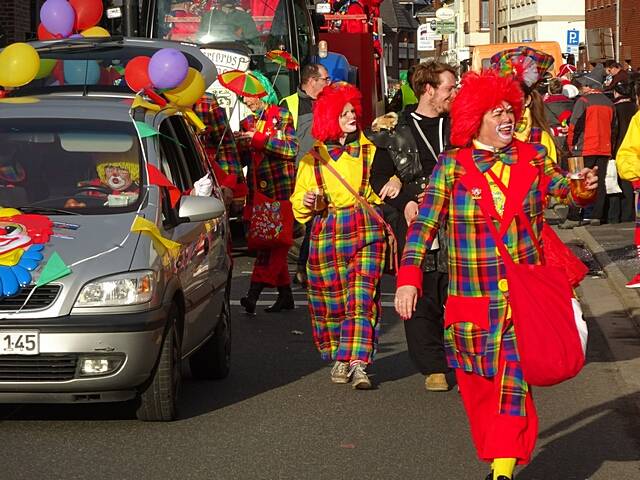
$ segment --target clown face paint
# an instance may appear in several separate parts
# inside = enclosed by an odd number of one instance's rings
[[[515,117],[513,109],[509,103],[503,101],[500,105],[489,111],[484,114],[480,128],[478,133],[477,140],[482,143],[497,148],[502,148],[512,143],[515,123]]]
[[[130,187],[133,182],[130,173],[128,169],[110,165],[105,168],[106,183],[112,190],[119,191],[123,191]]]
[[[14,222],[0,221],[0,255],[7,253],[18,248],[26,246],[33,242],[24,225]]]
[[[357,129],[357,119],[355,109],[351,103],[347,103],[344,107],[342,112],[339,117],[339,124],[341,131],[345,134],[354,133]]]

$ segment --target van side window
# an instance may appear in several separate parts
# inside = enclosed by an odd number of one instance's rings
[[[182,149],[179,144],[180,140],[176,137],[175,132],[172,126],[170,119],[166,119],[161,123],[159,140],[160,146],[160,168],[163,174],[177,187],[183,192],[191,188],[192,184],[188,173],[184,168]]]
[[[207,171],[204,166],[204,160],[201,149],[194,142],[194,135],[183,117],[179,116],[173,116],[170,120],[177,138],[180,144],[179,147],[183,155],[183,169],[187,171],[191,180],[191,184],[206,175]]]

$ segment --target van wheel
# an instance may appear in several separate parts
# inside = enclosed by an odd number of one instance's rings
[[[169,315],[169,327],[164,340],[156,368],[150,382],[140,396],[140,402],[136,414],[138,419],[144,421],[173,421],[177,416],[177,405],[181,383],[181,354],[179,333],[177,328],[179,311],[175,304],[171,309]]]
[[[197,379],[214,380],[226,378],[230,372],[231,350],[231,336],[230,303],[227,295],[225,298],[219,320],[212,337],[197,351],[189,358],[192,375]]]

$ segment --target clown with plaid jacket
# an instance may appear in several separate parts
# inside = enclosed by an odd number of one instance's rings
[[[398,275],[395,308],[403,319],[411,317],[422,285],[422,260],[432,244],[441,225],[448,225],[449,284],[445,315],[445,347],[449,366],[454,369],[478,456],[493,467],[487,480],[511,480],[516,463],[528,463],[535,444],[538,422],[529,386],[523,377],[518,354],[518,344],[511,317],[505,266],[481,209],[494,211],[493,221],[498,229],[505,232],[503,239],[515,263],[539,264],[545,260],[537,249],[543,224],[543,202],[545,194],[567,199],[571,205],[587,202],[577,195],[562,171],[550,159],[542,145],[521,142],[514,139],[514,127],[523,110],[523,94],[517,80],[491,72],[480,74],[469,72],[463,77],[462,86],[452,105],[451,144],[460,148],[442,152],[433,172],[417,217],[410,227]],[[586,189],[595,191],[597,179],[594,171],[583,169]],[[529,219],[532,228],[528,231],[521,215]]]

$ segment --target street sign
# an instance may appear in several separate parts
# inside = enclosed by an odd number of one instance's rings
[[[567,46],[579,46],[580,37],[580,33],[577,29],[567,30]]]
[[[452,34],[456,32],[456,25],[455,20],[436,20],[436,32],[439,34]]]
[[[455,12],[453,9],[446,7],[442,7],[438,9],[437,9],[435,13],[436,18],[440,20],[452,20],[455,16]]]

